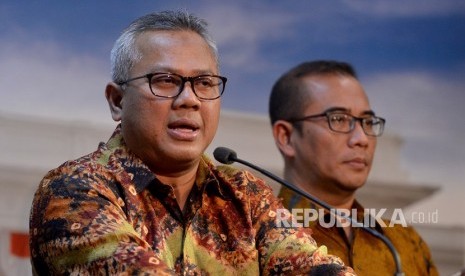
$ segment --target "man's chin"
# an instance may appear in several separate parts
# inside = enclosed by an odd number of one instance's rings
[[[359,181],[355,182],[347,182],[342,184],[341,187],[343,189],[347,192],[351,193],[355,193],[356,191],[364,186],[365,182],[366,181]]]

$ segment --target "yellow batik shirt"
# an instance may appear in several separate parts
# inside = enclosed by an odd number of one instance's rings
[[[316,240],[318,244],[324,244],[328,249],[328,253],[340,257],[346,265],[351,266],[358,275],[393,275],[396,270],[395,262],[389,249],[384,242],[359,227],[352,228],[352,242],[349,241],[343,229],[335,224],[328,223],[330,214],[324,210],[322,223],[319,219],[311,219],[307,226],[308,228],[312,229],[312,237]],[[383,227],[372,220],[365,224],[375,226],[373,228],[388,238],[392,243],[400,255],[402,270],[406,276],[433,275],[438,275],[438,272],[434,264],[428,247],[416,231],[411,227],[404,227],[400,224],[391,224],[392,227]],[[292,211],[292,209],[298,210],[308,208],[320,210],[321,208],[309,200],[295,193],[286,187],[282,187],[278,197],[282,199],[285,207]],[[364,221],[364,209],[359,203],[355,202],[353,207],[357,212],[357,219],[360,223]],[[384,220],[386,226],[390,225],[389,221]]]

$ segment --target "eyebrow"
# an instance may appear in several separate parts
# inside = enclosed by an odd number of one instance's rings
[[[332,107],[327,109],[322,113],[342,112],[345,113],[350,113],[350,109],[349,109],[342,107]],[[375,112],[372,110],[367,110],[363,112],[362,111],[362,115],[371,115],[375,116]]]
[[[177,70],[171,67],[165,66],[155,66],[151,68],[150,68],[149,72],[152,73],[156,73],[154,72],[161,73],[170,73],[179,74]],[[203,70],[197,69],[199,70],[194,70],[194,74],[191,76],[208,75],[215,75],[218,73],[215,73],[207,69],[208,70]]]

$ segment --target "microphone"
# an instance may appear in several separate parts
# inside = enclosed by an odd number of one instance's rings
[[[270,172],[244,160],[238,158],[236,152],[226,147],[217,147],[213,153],[214,158],[219,162],[225,164],[230,164],[237,162],[252,168],[295,192],[300,195],[316,203],[329,211],[332,215],[346,219],[351,221],[353,225],[361,228],[367,232],[383,241],[390,251],[393,257],[396,267],[395,276],[404,276],[404,273],[402,272],[400,256],[390,240],[376,230],[367,227],[350,216],[346,214],[337,212],[336,209],[318,198],[302,190],[296,186],[284,180]]]

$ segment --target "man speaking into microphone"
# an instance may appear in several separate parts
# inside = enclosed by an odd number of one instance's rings
[[[385,120],[377,116],[370,106],[368,98],[351,65],[345,62],[329,61],[304,62],[291,69],[279,78],[272,89],[269,101],[269,113],[275,142],[284,160],[284,177],[286,181],[349,215],[353,213],[358,221],[365,221],[364,209],[355,198],[355,192],[365,184],[372,165],[377,139],[383,132]],[[395,264],[388,247],[379,239],[365,231],[343,221],[330,222],[334,218],[317,204],[286,187],[282,187],[279,195],[283,200],[284,206],[290,210],[323,211],[317,219],[313,219],[307,226],[311,228],[315,239],[328,247],[329,253],[339,256],[360,275],[391,275],[395,269]],[[382,224],[377,223],[371,226],[389,239],[399,253],[405,275],[438,275],[437,270],[432,260],[428,247],[413,228],[391,223]]]
[[[215,135],[219,120],[221,101],[227,78],[220,75],[216,45],[207,31],[205,20],[183,11],[167,11],[142,16],[129,25],[117,40],[112,51],[112,79],[106,86],[105,93],[112,117],[117,123],[114,131],[107,143],[101,143],[95,151],[87,155],[65,163],[49,172],[42,180],[33,200],[30,221],[30,245],[34,275],[319,275],[353,275],[352,269],[344,266],[338,257],[326,254],[325,246],[317,246],[309,228],[278,228],[274,222],[277,210],[284,208],[264,181],[245,171],[226,166],[216,166],[204,153]]]

